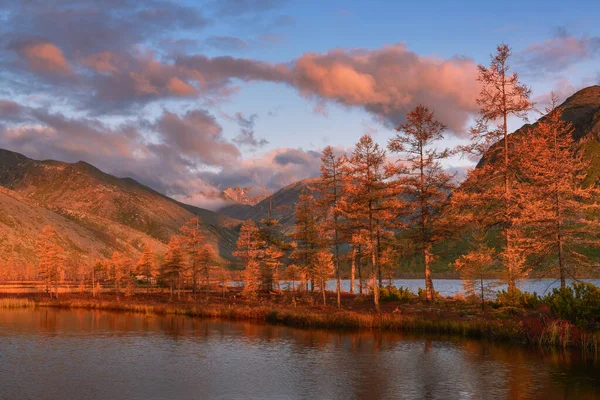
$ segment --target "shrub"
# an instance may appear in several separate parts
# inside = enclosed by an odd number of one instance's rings
[[[580,327],[585,327],[598,330],[600,321],[600,289],[593,284],[582,282],[575,282],[572,287],[566,287],[558,289],[553,289],[553,292],[544,297],[544,302],[549,306],[552,313],[562,319],[568,320]]]
[[[523,292],[517,288],[512,291],[508,291],[502,290],[497,293],[497,302],[504,306],[508,306],[528,308],[532,309],[537,307],[543,301],[535,292],[533,293]]]
[[[389,301],[409,302],[417,297],[408,289],[401,286],[397,288],[391,285],[389,286],[379,288],[380,301],[384,302]]]
[[[419,288],[418,291],[418,296],[420,300],[425,301],[427,300],[426,290],[422,288]],[[434,290],[434,300],[437,299],[439,299],[441,296],[439,292]]]

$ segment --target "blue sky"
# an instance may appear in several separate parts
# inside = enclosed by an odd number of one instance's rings
[[[131,176],[167,194],[201,205],[211,206],[208,194],[232,185],[263,185],[272,189],[318,173],[318,153],[328,144],[348,151],[361,135],[369,133],[384,145],[405,113],[420,101],[431,106],[440,120],[450,127],[444,146],[457,144],[476,112],[476,64],[486,64],[496,45],[504,41],[513,48],[512,67],[534,91],[534,99],[542,104],[553,89],[563,98],[583,87],[599,83],[600,6],[599,2],[513,1],[498,3],[476,1],[450,2],[220,0],[203,2],[191,1],[72,0],[64,1],[9,1],[0,9],[1,35],[0,146],[37,158],[53,158],[71,162],[81,159],[119,176]],[[468,162],[453,160],[449,166],[465,166]],[[522,122],[512,120],[510,128],[517,129]]]

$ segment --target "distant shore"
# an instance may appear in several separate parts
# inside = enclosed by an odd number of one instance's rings
[[[464,297],[444,298],[432,303],[418,301],[406,303],[392,301],[382,303],[381,312],[376,313],[367,297],[348,294],[342,295],[342,309],[337,309],[333,293],[329,293],[327,306],[320,305],[318,296],[289,293],[262,296],[255,299],[245,299],[236,292],[221,295],[213,292],[208,302],[201,293],[195,299],[190,293],[170,299],[168,294],[155,294],[137,293],[132,297],[116,296],[112,294],[102,294],[97,299],[88,294],[63,293],[55,300],[42,293],[0,293],[0,308],[41,307],[132,312],[154,315],[181,315],[204,318],[216,318],[241,321],[276,324],[302,328],[380,330],[430,333],[455,335],[464,337],[514,342],[526,345],[580,349],[595,356],[599,356],[600,332],[584,332],[566,321],[555,319],[545,310],[530,310],[513,307],[492,307],[488,305],[485,312],[481,312],[480,303],[467,301]]]

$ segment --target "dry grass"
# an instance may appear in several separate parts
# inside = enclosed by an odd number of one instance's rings
[[[27,308],[33,308],[37,305],[35,302],[29,299],[23,298],[0,298],[0,309],[4,309]]]

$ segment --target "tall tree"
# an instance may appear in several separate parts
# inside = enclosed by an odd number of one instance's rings
[[[130,266],[130,261],[126,255],[118,251],[114,251],[111,258],[110,263],[109,277],[113,281],[115,294],[119,297],[121,284],[125,281],[127,285],[127,279],[130,278],[128,273]]]
[[[533,131],[517,139],[517,144],[521,149],[518,164],[526,194],[523,211],[516,224],[522,233],[517,236],[520,240],[520,246],[539,263],[549,263],[552,268],[559,271],[561,287],[566,287],[567,274],[573,275],[573,267],[588,267],[600,261],[589,256],[598,252],[600,223],[598,219],[600,192],[594,183],[585,184],[590,167],[589,161],[585,160],[573,137],[574,129],[571,124],[561,119],[562,110],[558,106],[558,98],[553,93],[551,105],[546,109],[547,115],[539,120],[537,125]]]
[[[452,175],[444,171],[440,162],[453,154],[449,149],[439,150],[435,147],[437,142],[443,139],[443,133],[446,128],[443,124],[435,119],[433,112],[423,105],[419,105],[406,115],[406,122],[397,128],[398,134],[388,142],[388,147],[391,152],[400,154],[400,158],[397,171],[400,175],[400,182],[406,202],[409,208],[407,212],[407,226],[414,230],[413,238],[420,246],[425,269],[426,299],[432,302],[435,293],[431,274],[431,264],[433,260],[432,248],[434,244],[445,236],[440,224],[442,211],[449,193],[453,188]]]
[[[310,282],[310,290],[313,291],[315,286],[314,256],[318,249],[319,245],[319,241],[317,227],[317,213],[315,212],[317,204],[312,194],[306,188],[300,193],[298,203],[296,204],[295,223],[295,229],[292,235],[296,245],[290,257],[296,262],[296,264],[301,270],[307,282]]]
[[[344,162],[344,157],[335,155],[333,148],[328,145],[323,151],[321,159],[320,178],[317,182],[316,186],[319,196],[318,205],[323,209],[322,214],[329,225],[329,229],[332,233],[331,241],[334,249],[334,265],[336,280],[337,307],[341,308],[341,289],[340,262],[341,220],[341,201],[343,194],[343,178],[342,174]]]
[[[490,274],[493,270],[494,266],[494,249],[491,248],[484,244],[483,237],[478,237],[478,232],[476,232],[473,238],[472,246],[473,250],[459,257],[454,264],[455,269],[461,274],[461,278],[463,282],[463,287],[467,295],[479,296],[481,303],[481,310],[485,312],[485,301],[486,295],[491,296],[495,295],[494,287],[497,286],[497,280],[489,280]]]
[[[244,276],[245,284],[243,290],[245,294],[253,296],[259,291],[261,282],[261,263],[264,256],[264,252],[265,244],[255,223],[249,219],[242,224],[236,250],[233,255],[241,259],[244,267]]]
[[[151,243],[147,241],[144,245],[141,256],[136,265],[136,273],[145,277],[146,280],[147,290],[149,293],[150,285],[154,270],[154,255]]]
[[[198,278],[201,267],[202,269],[207,267],[201,263],[206,261],[206,248],[205,250],[206,241],[204,236],[199,229],[200,221],[198,217],[194,217],[186,222],[180,229],[182,241],[188,260],[189,270],[192,283],[192,293],[197,294]]]
[[[180,294],[181,280],[185,269],[185,265],[182,241],[181,237],[177,235],[173,235],[168,242],[167,248],[161,268],[161,278],[170,285],[170,297],[172,300],[175,289],[177,289],[178,298],[180,298]]]
[[[476,124],[471,130],[473,144],[466,149],[471,152],[485,156],[489,162],[470,175],[471,183],[478,183],[479,193],[483,193],[479,200],[472,203],[482,203],[486,206],[481,208],[476,213],[483,213],[484,222],[480,221],[486,228],[499,226],[504,242],[504,248],[500,255],[507,269],[507,279],[510,292],[516,288],[516,279],[520,277],[522,262],[519,250],[515,248],[511,237],[513,221],[518,211],[518,199],[513,192],[515,173],[512,157],[514,146],[512,146],[507,124],[508,118],[513,116],[526,121],[528,112],[532,110],[533,104],[530,99],[531,89],[520,82],[517,73],[510,73],[509,59],[511,55],[511,49],[505,43],[497,46],[497,53],[491,56],[490,67],[478,66],[481,89],[477,102],[480,108]]]
[[[321,293],[323,305],[326,305],[326,290],[327,282],[332,273],[334,269],[333,259],[332,255],[328,249],[319,249],[315,254],[313,260],[315,267],[315,280],[318,288]]]
[[[210,293],[210,283],[211,271],[215,266],[216,254],[212,246],[208,243],[204,243],[199,249],[194,258],[194,262],[197,267],[199,272],[202,277],[205,292],[205,296],[208,300]]]
[[[51,298],[53,293],[49,290],[54,284],[54,293],[55,297],[58,297],[58,284],[60,279],[62,266],[65,258],[63,250],[58,241],[58,238],[56,232],[52,226],[47,225],[43,229],[37,241],[39,263],[38,272],[39,277],[44,280],[47,294],[48,292]]]
[[[388,179],[391,175],[386,167],[386,156],[385,149],[381,149],[372,139],[369,135],[364,135],[359,141],[344,167],[345,181],[344,187],[345,197],[342,201],[341,209],[353,226],[359,231],[353,234],[364,233],[368,241],[368,251],[370,255],[371,279],[373,290],[374,305],[379,311],[379,291],[378,278],[382,281],[381,268],[379,261],[380,250],[379,239],[382,232],[386,227],[386,223],[391,221],[392,213],[386,203],[395,197],[390,195]]]

